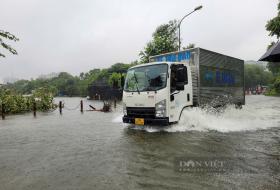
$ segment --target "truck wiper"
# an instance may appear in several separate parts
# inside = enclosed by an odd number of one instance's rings
[[[136,84],[136,87],[137,89],[139,95],[140,93],[138,86],[138,82],[137,78],[135,74],[135,73],[134,71],[134,76]]]

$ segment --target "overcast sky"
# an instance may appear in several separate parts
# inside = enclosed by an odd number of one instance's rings
[[[66,71],[76,75],[94,68],[107,67],[117,62],[127,63],[140,58],[138,54],[149,40],[156,27],[173,19],[179,19],[198,5],[203,5],[203,9],[193,14],[184,21],[181,28],[181,36],[183,40],[183,46],[193,42],[200,47],[226,54],[246,60],[257,60],[265,51],[268,44],[273,40],[265,29],[266,21],[277,15],[277,0],[167,0],[7,0],[1,1],[0,22],[0,29],[8,31],[20,38],[19,42],[9,42],[19,53],[16,57],[0,48],[1,52],[6,54],[6,58],[0,58],[0,80],[6,77],[24,78],[28,79],[35,78],[41,74],[55,72]]]

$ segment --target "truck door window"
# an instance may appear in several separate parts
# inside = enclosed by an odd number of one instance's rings
[[[176,80],[177,82],[176,77],[176,73],[175,69],[171,68],[171,75],[170,80],[171,80],[170,82],[171,86],[170,84],[171,87],[170,89],[172,93],[173,92],[176,90]]]
[[[179,64],[181,65],[172,65],[171,68],[171,76],[170,83],[171,89],[170,87],[171,92],[174,92],[176,89],[176,83],[179,82],[184,82],[184,84],[188,84],[188,83],[187,67],[186,66]]]

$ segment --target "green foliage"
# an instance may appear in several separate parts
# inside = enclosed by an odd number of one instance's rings
[[[131,67],[131,64],[117,63],[113,65],[108,69],[108,72],[112,73],[113,72],[126,72],[129,67]],[[133,63],[135,63],[134,61]]]
[[[117,63],[111,66],[110,68],[106,69],[93,69],[86,73],[84,73],[84,79],[88,85],[89,85],[96,81],[96,80],[100,80],[104,79],[108,84],[112,85],[113,83],[113,79],[118,80],[118,84],[120,81],[120,73],[125,73],[129,68],[138,64],[139,64],[138,61],[134,61],[129,64],[119,63]]]
[[[275,89],[271,88],[273,89],[270,89],[266,92],[265,93],[266,96],[278,96],[278,95]]]
[[[53,103],[53,95],[51,91],[49,89],[45,88],[37,88],[39,89],[35,90],[32,96],[33,101],[37,102],[36,103],[37,109],[43,111],[47,111],[54,108],[55,107]]]
[[[178,49],[178,41],[177,32],[178,24],[176,20],[172,20],[174,21],[169,21],[169,23],[167,24],[160,25],[152,35],[153,39],[149,42],[147,44],[143,51],[141,51],[139,55],[140,55],[141,63],[146,63],[149,61],[149,57],[152,56],[156,55],[170,52],[175,51]]]
[[[10,46],[11,45],[6,44],[3,40],[3,38],[10,40],[16,41],[20,41],[19,40],[17,37],[10,33],[2,30],[0,30],[0,46],[5,49],[6,49],[13,54],[17,54],[17,51]],[[5,55],[0,52],[0,57],[5,57]]]
[[[267,95],[280,95],[280,63],[273,62],[269,62],[271,63],[268,63],[267,67],[273,74],[274,75],[273,84],[272,88],[267,92]],[[280,36],[280,1],[278,4],[278,12],[277,16],[267,22],[266,26],[266,30],[270,32],[269,35],[272,36],[276,36],[278,40]],[[274,45],[275,43],[276,42],[272,42],[268,47],[268,49]]]
[[[267,22],[266,26],[266,30],[270,32],[269,35],[272,36],[276,36],[278,39],[280,36],[280,3],[279,1],[278,8],[278,12],[277,16]]]
[[[47,88],[41,88],[37,90],[31,95],[29,96],[24,96],[15,92],[15,91],[10,90],[6,90],[0,89],[0,106],[5,105],[4,110],[5,108],[5,113],[10,114],[22,113],[30,111],[34,110],[33,109],[33,104],[35,101],[37,106],[36,106],[38,111],[47,111],[56,107],[57,106],[53,104],[53,97],[52,95]]]
[[[270,88],[268,92],[267,91],[266,95],[273,96],[280,96],[280,76],[279,76],[275,78],[273,82],[272,88]]]
[[[278,62],[270,62],[267,64],[267,68],[272,72],[274,76],[280,75],[280,63]]]
[[[271,82],[272,84],[273,77],[272,73],[268,71],[265,71],[265,68],[262,66],[254,64],[245,64],[245,88],[256,87],[254,86],[261,85],[268,86]]]
[[[276,77],[276,79],[274,81],[273,86],[275,90],[279,95],[280,93],[280,76]]]
[[[62,72],[58,74],[58,76],[49,79],[45,79],[39,78],[35,80],[19,80],[14,83],[5,85],[2,88],[11,90],[17,93],[22,94],[31,94],[37,89],[42,88],[46,88],[52,95],[57,96],[88,96],[88,86],[94,82],[98,80],[105,80],[108,84],[113,85],[113,81],[116,81],[117,86],[121,87],[121,77],[120,73],[125,73],[129,67],[139,64],[135,61],[129,64],[117,63],[106,69],[93,69],[86,73],[82,73],[78,76],[73,76],[66,72]]]
[[[112,74],[109,78],[109,84],[113,86],[115,85],[119,87],[120,85],[121,87],[121,77],[122,77],[120,73],[114,73],[116,72],[112,73]],[[115,83],[117,84],[114,84]]]
[[[194,43],[190,43],[187,47],[183,47],[183,50],[194,48],[195,48],[195,44]]]

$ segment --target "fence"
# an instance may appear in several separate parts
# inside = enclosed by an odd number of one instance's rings
[[[51,112],[53,112],[58,109],[60,114],[61,116],[63,112],[63,109],[65,109],[69,111],[73,111],[79,109],[82,114],[85,110],[84,109],[84,103],[82,99],[79,104],[76,107],[72,108],[67,107],[62,101],[59,101],[59,103],[57,107],[52,110],[48,111]],[[92,108],[92,110],[87,110],[90,111],[99,111],[106,112],[110,111],[110,104],[104,102],[103,108],[98,110],[92,106],[90,105],[88,106]],[[3,102],[1,105],[1,116],[2,120],[4,120],[7,114],[6,111],[6,106]],[[36,102],[34,102],[32,108],[33,116],[36,117],[37,115],[37,106]],[[117,104],[115,98],[114,103],[114,108],[116,108]]]

